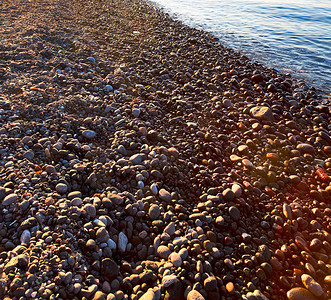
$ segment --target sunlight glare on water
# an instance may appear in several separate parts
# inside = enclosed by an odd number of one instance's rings
[[[315,86],[323,89],[326,93],[330,93],[331,81],[331,0],[278,0],[164,0],[152,0],[162,7],[174,17],[182,20],[185,24],[208,31],[218,37],[223,44],[234,48],[244,53],[250,57],[268,66],[304,79]]]

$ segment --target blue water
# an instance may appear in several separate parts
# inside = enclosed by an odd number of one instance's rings
[[[323,90],[325,94],[329,94],[331,86],[331,0],[205,0],[152,0],[172,16],[191,26],[208,31],[220,39],[221,43],[244,53],[251,58],[268,66],[302,79],[311,85]]]

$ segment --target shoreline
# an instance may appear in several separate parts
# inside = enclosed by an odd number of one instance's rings
[[[159,9],[173,18],[179,21],[188,26],[204,31],[217,39],[219,39],[221,44],[226,47],[234,49],[243,55],[247,56],[250,60],[258,62],[263,65],[271,69],[274,69],[281,73],[285,74],[289,74],[298,81],[303,81],[308,87],[313,86],[318,92],[322,97],[322,103],[325,104],[330,103],[330,83],[325,82],[321,82],[321,78],[317,79],[310,76],[313,74],[309,74],[309,70],[304,71],[296,70],[293,68],[286,68],[286,65],[282,64],[281,65],[277,64],[277,61],[273,60],[273,62],[268,62],[264,56],[268,55],[267,53],[263,54],[264,53],[254,53],[254,49],[251,49],[251,46],[245,47],[240,44],[233,43],[230,38],[222,37],[226,33],[220,34],[215,33],[217,32],[213,32],[210,24],[201,25],[198,19],[193,19],[189,16],[182,12],[176,12],[173,7],[162,4],[155,0],[154,2],[150,1],[152,5],[154,5]],[[324,78],[329,77],[325,73]],[[242,38],[237,37],[238,41]],[[255,42],[259,42],[256,39]],[[315,68],[312,65],[311,68]]]
[[[2,2],[6,26],[0,31],[0,114],[1,118],[0,185],[0,298],[5,299],[147,299],[278,299],[330,299],[331,189],[330,181],[331,167],[330,106],[319,104],[320,96],[315,89],[302,85],[292,78],[253,61],[236,51],[221,45],[208,33],[187,26],[165,14],[150,2],[120,0],[82,1],[47,0],[43,1],[14,0]]]

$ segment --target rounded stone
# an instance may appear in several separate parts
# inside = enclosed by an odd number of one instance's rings
[[[239,209],[235,206],[231,206],[229,209],[229,213],[232,219],[236,221],[238,221],[240,218],[240,213]]]
[[[268,121],[269,120],[273,121],[273,115],[272,111],[269,107],[263,106],[256,106],[252,108],[251,107],[250,112],[251,116],[255,118]]]
[[[107,242],[109,238],[109,234],[107,230],[106,231],[105,227],[102,227],[97,230],[96,235],[98,242],[102,243],[103,242]]]
[[[172,197],[171,198],[171,194],[168,191],[164,189],[160,189],[159,194],[160,199],[166,202],[170,202]]]
[[[18,195],[14,193],[7,195],[2,202],[2,205],[6,206],[10,205],[15,202],[18,198]]]
[[[193,290],[189,292],[187,296],[187,300],[205,300],[205,299],[198,291],[194,290]]]
[[[65,194],[67,192],[68,188],[66,184],[62,183],[58,183],[55,188],[58,193],[61,194]]]
[[[317,300],[317,299],[311,292],[304,288],[300,287],[297,287],[292,289],[287,292],[287,296],[288,300]]]
[[[91,130],[84,130],[82,133],[83,136],[88,139],[91,139],[95,138],[96,134],[97,133]]]
[[[148,214],[151,219],[154,220],[158,219],[158,218],[160,215],[160,209],[158,205],[153,204],[149,209],[149,210]]]
[[[167,259],[171,253],[171,250],[166,246],[162,245],[158,247],[157,250],[158,255],[162,258]]]
[[[175,283],[177,280],[177,276],[173,274],[165,276],[164,276],[162,280],[162,284],[164,287],[168,287]]]
[[[302,282],[307,289],[313,294],[318,297],[321,297],[323,294],[323,290],[319,283],[316,282],[311,276],[307,274],[303,274],[301,277]]]
[[[182,259],[180,255],[177,253],[175,252],[170,255],[170,259],[172,263],[175,267],[180,267],[182,263]]]

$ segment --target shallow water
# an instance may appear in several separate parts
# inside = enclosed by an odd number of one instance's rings
[[[153,0],[173,16],[181,20],[186,24],[212,33],[219,38],[221,43],[234,48],[254,59],[268,66],[303,79],[317,88],[323,89],[326,94],[330,93],[331,81],[331,0],[317,0],[313,1],[303,0],[212,0]]]

